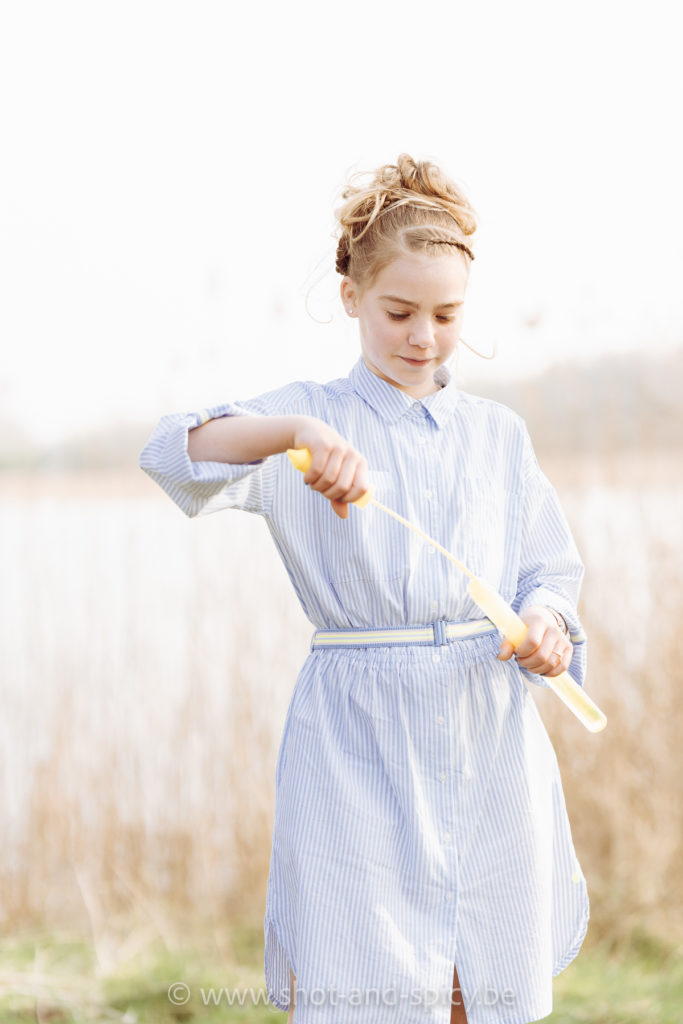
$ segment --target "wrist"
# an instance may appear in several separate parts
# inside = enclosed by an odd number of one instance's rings
[[[543,604],[528,605],[520,614],[522,618],[526,620],[527,616],[532,617],[540,618],[548,625],[556,626],[562,629],[554,611],[550,606]]]
[[[287,442],[283,451],[289,448],[296,449],[305,446],[298,440],[302,433],[305,433],[306,429],[317,418],[304,414],[293,414],[283,418],[287,421],[287,428],[286,432]]]
[[[549,606],[545,606],[553,617],[558,626],[566,637],[569,635],[569,629],[565,619],[558,611]]]

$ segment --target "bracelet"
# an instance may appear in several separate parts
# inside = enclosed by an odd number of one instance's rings
[[[558,626],[563,632],[565,636],[569,636],[569,629],[567,625],[566,621],[562,615],[554,609],[549,606],[546,606],[555,619]]]

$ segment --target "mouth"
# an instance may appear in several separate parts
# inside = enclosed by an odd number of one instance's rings
[[[408,364],[414,366],[418,367],[423,366],[432,361],[429,359],[413,359],[406,357],[400,356],[400,358]]]

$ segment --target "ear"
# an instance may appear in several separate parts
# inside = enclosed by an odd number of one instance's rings
[[[357,316],[358,298],[358,290],[352,279],[348,276],[344,276],[341,282],[340,289],[340,293],[342,301],[348,315]]]

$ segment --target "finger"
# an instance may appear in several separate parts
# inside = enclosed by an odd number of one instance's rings
[[[351,494],[357,467],[357,457],[349,452],[342,462],[336,479],[328,488],[322,491],[325,497],[331,500],[336,499],[348,502],[351,500]]]
[[[540,646],[543,640],[547,628],[541,621],[535,621],[530,624],[526,634],[516,649],[516,654],[518,661],[528,658],[533,656]]]
[[[367,465],[366,460],[362,458],[356,467],[352,483],[348,493],[344,499],[350,502],[355,501],[367,492],[370,486],[368,479]]]
[[[551,677],[557,676],[568,669],[570,663],[571,663],[573,652],[573,648],[570,646],[564,650],[559,664],[543,674],[545,674]]]
[[[506,639],[503,639],[500,648],[499,652],[497,656],[499,660],[508,660],[512,655],[514,651],[514,647],[510,641]]]
[[[566,651],[565,647],[558,644],[553,648],[544,662],[530,670],[540,675],[557,674],[564,670]]]
[[[327,490],[336,482],[343,459],[343,453],[341,449],[334,449],[326,453],[323,463],[323,455],[315,456],[303,480],[313,489],[323,493]]]
[[[534,672],[546,671],[553,667],[557,664],[557,659],[552,656],[553,649],[562,651],[559,640],[556,647],[554,641],[557,639],[550,630],[546,630],[540,644],[528,655],[524,657],[519,657],[519,647],[517,652],[518,656],[518,661],[527,669]]]

